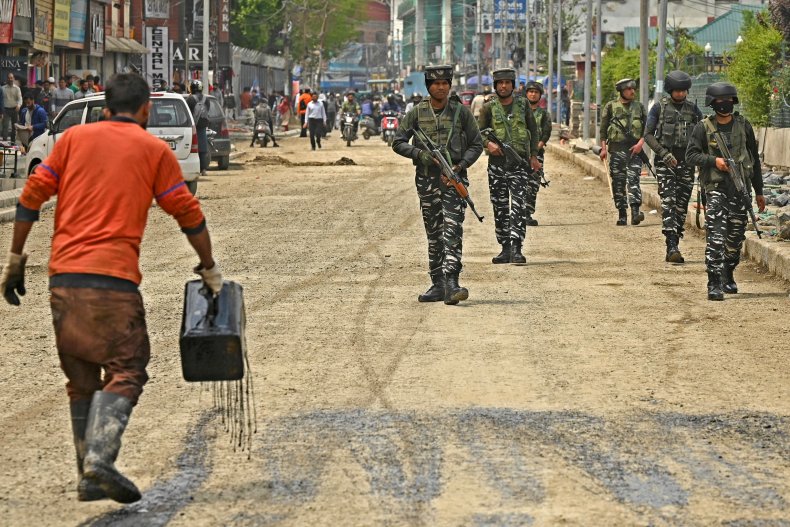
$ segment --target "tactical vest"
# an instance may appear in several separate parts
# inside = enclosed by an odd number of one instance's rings
[[[734,160],[740,167],[745,180],[744,184],[749,188],[752,174],[754,161],[746,145],[746,135],[745,118],[736,112],[733,116],[733,123],[732,130],[728,139],[727,134],[722,133],[722,137],[728,141],[729,150]],[[706,190],[712,190],[717,188],[719,184],[729,179],[730,175],[719,170],[714,167],[700,169],[700,179],[704,185]],[[708,154],[715,157],[724,157],[713,134],[717,131],[717,124],[715,120],[715,114],[703,119],[708,141]]]
[[[449,157],[448,161],[451,165],[461,160],[467,145],[462,132],[462,124],[459,119],[462,104],[448,99],[448,105],[443,112],[438,115],[434,113],[429,100],[424,100],[415,106],[417,113],[417,121],[421,130],[439,147],[444,147],[445,157]]]
[[[656,132],[656,137],[662,146],[669,150],[676,149],[686,149],[690,135],[695,125],[698,121],[696,110],[696,105],[685,99],[680,110],[678,110],[674,103],[670,101],[668,97],[663,97],[660,103],[660,114],[658,126]]]
[[[514,97],[511,109],[511,114],[507,115],[503,106],[497,96],[490,104],[492,115],[492,127],[498,138],[505,142],[509,143],[522,157],[530,157],[530,145],[531,135],[526,123],[526,118],[525,116],[526,108],[523,97]]]
[[[638,139],[642,136],[644,129],[644,123],[642,120],[643,105],[637,101],[631,101],[628,108],[619,100],[611,101],[611,117],[610,121],[617,120],[625,129],[630,130],[634,137]],[[628,140],[622,130],[614,124],[610,124],[607,131],[608,143],[622,143]]]

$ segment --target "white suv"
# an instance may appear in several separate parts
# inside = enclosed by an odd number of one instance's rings
[[[151,107],[147,131],[167,142],[177,157],[189,189],[194,195],[196,191],[200,168],[196,130],[193,117],[184,99],[180,94],[170,93],[151,93]],[[104,118],[102,112],[105,105],[105,97],[103,91],[69,102],[48,125],[48,130],[31,143],[27,153],[27,174],[32,173],[33,169],[49,155],[59,135],[71,126],[96,122]]]

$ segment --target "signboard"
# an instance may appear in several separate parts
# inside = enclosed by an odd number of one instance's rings
[[[194,42],[190,41],[189,46],[189,54],[188,59],[192,67],[190,68],[194,70],[194,66],[198,66],[202,69],[202,55],[203,47],[201,42]],[[179,63],[183,65],[185,58],[185,46],[183,42],[173,42],[172,57],[173,64]],[[214,61],[214,50],[210,48],[209,51],[209,60]]]
[[[145,0],[145,18],[156,18],[165,19],[169,18],[170,8],[170,0]]]
[[[41,51],[50,52],[52,49],[53,25],[53,18],[54,4],[53,0],[36,0],[35,4],[33,48]]]
[[[105,38],[104,28],[105,20],[104,22],[105,5],[92,1],[89,4],[87,33],[88,39],[87,45],[90,56],[102,57],[104,54],[104,36]]]
[[[219,31],[219,42],[230,42],[229,35],[230,13],[230,0],[220,0],[219,15],[220,24]]]
[[[13,24],[13,38],[17,41],[29,42],[33,40],[33,16],[31,6],[31,0],[16,0],[16,17]]]
[[[18,78],[23,78],[27,77],[28,67],[27,57],[7,56],[0,56],[0,74],[4,82],[8,73],[13,73]]]
[[[169,48],[168,27],[147,26],[145,38],[147,48],[151,51],[146,56],[146,79],[149,85],[153,87],[158,87],[162,81],[167,81],[168,87],[171,83],[170,74],[171,73]]]
[[[481,16],[478,18],[479,22],[478,32],[483,33],[498,33],[505,31],[513,32],[524,28],[526,23],[527,5],[527,0],[483,0],[481,3]]]
[[[70,20],[71,16],[70,12],[71,4],[71,0],[55,0],[54,9],[54,40],[59,41],[69,41]]]
[[[69,34],[68,41],[85,45],[84,44],[86,40],[85,34],[88,6],[88,0],[71,0],[71,8]]]
[[[203,27],[203,0],[193,0],[192,5],[192,37],[197,38],[202,35]]]
[[[15,0],[0,0],[0,44],[7,44],[12,42],[13,38],[13,30],[14,16]]]

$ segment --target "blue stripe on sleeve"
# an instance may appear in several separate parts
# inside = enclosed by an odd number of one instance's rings
[[[42,163],[38,165],[38,166],[50,173],[55,179],[59,184],[60,178],[60,177],[52,168]]]
[[[180,187],[186,185],[186,181],[181,181],[172,187],[156,196],[156,199],[159,200]]]

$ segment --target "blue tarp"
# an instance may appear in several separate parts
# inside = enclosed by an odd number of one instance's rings
[[[473,75],[467,79],[466,84],[469,85],[473,85],[478,86],[479,84],[477,75]],[[482,85],[492,85],[493,83],[492,77],[487,75],[482,75]]]

